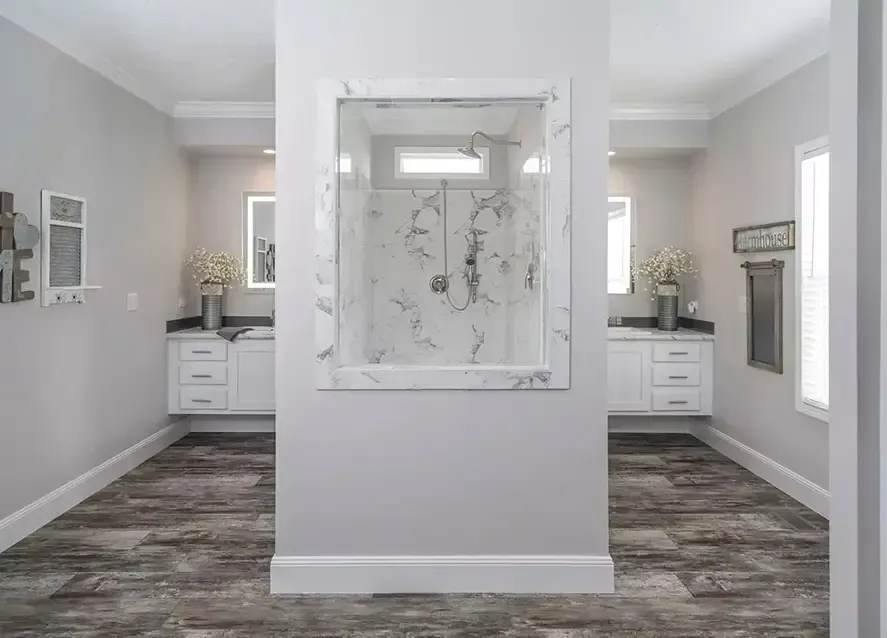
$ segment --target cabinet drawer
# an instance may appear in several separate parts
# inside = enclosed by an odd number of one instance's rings
[[[184,342],[179,345],[179,359],[182,361],[227,361],[227,343],[221,340],[217,341],[206,340],[204,341]]]
[[[653,386],[699,386],[701,377],[701,365],[698,363],[653,363]]]
[[[180,408],[184,410],[226,410],[228,393],[227,387],[212,387],[190,386],[184,386],[180,388]]]
[[[653,362],[700,362],[701,344],[676,341],[674,342],[660,343],[653,343]]]
[[[227,363],[216,361],[191,361],[179,363],[179,383],[185,385],[223,385],[227,384]]]
[[[654,388],[652,396],[652,411],[657,412],[675,411],[682,412],[700,411],[701,403],[700,389],[696,388]]]

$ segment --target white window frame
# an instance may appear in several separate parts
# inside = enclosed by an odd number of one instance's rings
[[[41,229],[43,245],[41,249],[41,306],[46,307],[57,304],[76,303],[85,303],[85,290],[99,290],[100,286],[87,286],[87,249],[88,227],[87,202],[85,198],[48,190],[41,190]],[[62,226],[81,229],[81,243],[80,286],[50,286],[51,248],[51,226]],[[62,198],[81,202],[81,223],[57,221],[51,220],[51,201],[53,197]]]
[[[802,263],[803,249],[802,243],[803,233],[802,194],[802,165],[804,161],[830,152],[829,138],[824,136],[795,147],[795,222],[796,226],[795,271],[795,370],[795,403],[797,411],[824,422],[829,423],[829,410],[805,401],[802,395],[802,309],[803,267]]]
[[[481,173],[448,173],[444,172],[428,173],[419,173],[403,172],[402,167],[402,156],[406,154],[444,154],[449,155],[458,154],[458,147],[439,147],[395,146],[394,151],[394,173],[395,179],[408,179],[412,180],[421,179],[438,180],[442,178],[466,180],[490,180],[490,147],[478,146],[473,148],[481,157]]]
[[[610,278],[608,258],[607,287],[608,294],[623,295],[631,295],[634,291],[632,284],[631,269],[632,247],[634,232],[634,215],[632,198],[629,196],[608,196],[608,203],[619,203],[625,205],[628,232],[624,240],[623,253],[627,262],[625,265],[627,276],[626,286],[624,292],[610,292],[610,282],[618,280]],[[609,210],[608,212],[608,234],[609,232]],[[617,281],[622,282],[622,278]],[[609,235],[608,237],[608,246],[609,244]]]

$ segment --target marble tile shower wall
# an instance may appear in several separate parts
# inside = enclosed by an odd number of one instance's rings
[[[449,190],[447,194],[449,243],[447,259],[451,278],[451,295],[455,303],[463,306],[469,294],[463,274],[467,243],[464,235],[474,228],[483,244],[477,260],[480,279],[476,303],[462,313],[451,308],[445,296],[435,294],[429,287],[430,277],[444,271],[443,192],[439,190],[375,190],[365,202],[363,252],[368,257],[364,274],[362,308],[354,308],[352,314],[369,311],[364,364],[421,365],[507,364],[532,365],[540,363],[541,290],[524,288],[525,273],[539,246],[539,216],[533,192],[502,190]]]

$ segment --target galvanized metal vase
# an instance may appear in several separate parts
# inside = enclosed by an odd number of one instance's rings
[[[661,284],[657,286],[657,304],[658,308],[657,317],[657,326],[659,330],[666,331],[676,331],[678,328],[678,293],[680,288],[678,284]]]
[[[204,330],[219,330],[222,326],[222,286],[215,284],[205,284],[201,286],[201,328]]]

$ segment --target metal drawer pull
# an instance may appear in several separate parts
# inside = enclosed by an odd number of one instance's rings
[[[668,403],[671,405],[683,405],[688,403],[688,401],[684,400],[670,400]]]
[[[192,402],[197,403],[212,403],[212,401],[208,399],[201,399],[196,398],[192,399]]]
[[[212,375],[208,374],[192,374],[191,377],[194,378],[212,378]]]
[[[670,355],[689,355],[689,352],[669,352]]]
[[[192,350],[192,354],[212,354],[212,350]]]
[[[672,379],[687,379],[690,378],[686,375],[671,375],[667,378]]]

